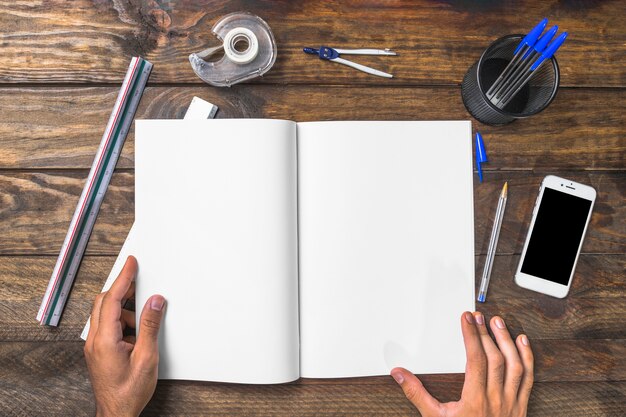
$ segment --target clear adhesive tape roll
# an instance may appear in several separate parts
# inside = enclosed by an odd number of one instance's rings
[[[246,12],[235,12],[223,17],[212,27],[211,31],[219,40],[219,45],[209,47],[197,53],[189,54],[189,60],[193,71],[204,81],[214,86],[225,87],[252,79],[261,76],[271,69],[275,62],[277,54],[276,42],[270,28],[264,20],[259,17]],[[223,50],[223,56],[212,60],[206,60]]]
[[[255,34],[249,29],[242,27],[236,27],[229,31],[224,38],[224,52],[228,59],[238,64],[246,64],[254,60],[257,56],[259,52],[259,43]]]

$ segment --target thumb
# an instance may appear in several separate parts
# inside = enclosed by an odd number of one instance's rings
[[[134,350],[134,353],[140,360],[158,363],[158,335],[164,312],[165,300],[161,295],[154,295],[147,300],[142,311],[139,326],[139,330]]]
[[[403,368],[395,368],[391,371],[391,375],[394,379],[401,387],[406,397],[418,410],[422,415],[429,416],[439,416],[440,404],[426,389],[418,378],[414,374]]]

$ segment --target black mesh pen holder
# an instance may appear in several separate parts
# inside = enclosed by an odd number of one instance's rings
[[[500,109],[488,99],[486,93],[512,59],[516,48],[522,39],[524,35],[508,35],[493,42],[483,53],[479,60],[469,68],[464,77],[461,88],[463,102],[469,113],[476,119],[482,123],[490,125],[501,125],[509,123],[517,119],[531,116],[544,110],[552,101],[556,95],[559,84],[559,70],[557,62],[554,57],[547,60],[536,70],[534,75],[529,81],[511,100],[507,105]]]

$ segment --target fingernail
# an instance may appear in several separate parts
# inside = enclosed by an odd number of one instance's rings
[[[473,316],[470,312],[466,312],[465,315],[465,317],[468,323],[473,324],[474,324],[474,320]]]
[[[484,323],[484,315],[483,317],[482,313],[477,312],[476,316],[475,317],[476,321],[479,325],[483,325]]]
[[[157,311],[161,311],[162,310],[165,303],[165,299],[161,296],[152,296],[150,303],[150,308],[153,310]]]
[[[398,384],[402,384],[404,382],[404,378],[401,372],[397,371],[398,372],[392,372],[392,374],[391,374],[394,379]]]
[[[521,337],[521,341],[523,345],[528,346],[529,346],[529,341],[526,335],[522,335]]]
[[[505,325],[504,321],[500,318],[498,316],[495,321],[496,327],[500,329],[505,329]]]

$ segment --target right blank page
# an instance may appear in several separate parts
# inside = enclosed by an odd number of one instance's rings
[[[465,356],[460,325],[461,312],[474,309],[474,251],[471,125],[469,121],[427,122],[315,122],[298,124],[300,316],[301,348],[301,376],[314,378],[363,376],[386,374],[395,366],[402,366],[415,373],[452,373],[464,371]]]

